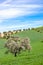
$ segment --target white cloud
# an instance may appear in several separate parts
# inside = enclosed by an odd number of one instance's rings
[[[12,0],[6,0],[2,3],[4,4],[12,2]]]
[[[37,13],[43,13],[43,4],[37,4],[38,2],[41,2],[42,0],[5,0],[3,3],[0,3],[0,23],[4,22],[5,19],[9,19],[9,18],[15,18],[20,16],[24,16],[24,15],[33,15],[33,14],[37,14]],[[35,27],[35,26],[39,26],[42,25],[43,22],[43,20],[40,20],[40,21],[32,21],[33,23],[29,23],[29,22],[28,23],[25,23],[25,24],[23,23],[19,25],[13,25],[13,26],[12,25],[10,26],[11,25],[7,26],[7,23],[6,26],[3,25],[3,27],[0,25],[0,31],[7,31],[7,30],[19,29],[20,28],[22,29],[22,28],[27,28],[27,27]],[[35,2],[37,2],[36,5]],[[31,3],[34,3],[34,4],[31,4]],[[30,4],[29,3],[30,3]]]
[[[26,4],[26,2],[28,2],[28,1],[22,0],[22,1],[21,0],[16,0],[16,1],[14,1],[15,2],[15,4],[14,3],[12,4],[13,0],[6,0],[6,1],[4,1],[3,3],[0,4],[0,20],[8,19],[8,18],[12,18],[13,17],[15,18],[15,17],[26,15],[28,14],[28,15],[31,15],[31,14],[36,14],[36,13],[39,13],[39,10],[38,9],[43,8],[43,5],[39,5],[39,4]],[[22,4],[19,3],[22,2]],[[25,2],[25,5],[24,2]],[[29,1],[30,2],[30,1]],[[42,11],[41,12],[42,12]]]
[[[0,18],[4,19],[8,18],[7,19],[9,18],[21,16],[29,14],[33,14],[38,12],[36,11],[29,11],[25,9],[22,10],[14,8],[9,8],[11,9],[1,10],[0,13]]]
[[[28,21],[26,22],[25,20],[25,23],[20,23],[16,25],[15,24],[7,26],[7,25],[0,26],[0,30],[1,32],[6,31],[13,30],[22,29],[26,28],[24,29],[35,27],[42,26],[43,24],[43,20],[37,20],[39,21],[35,20],[37,21],[30,21],[34,23],[29,23]]]

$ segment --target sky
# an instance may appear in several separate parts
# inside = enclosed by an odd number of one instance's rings
[[[0,32],[7,31],[21,29],[25,29],[23,28],[27,29],[25,28],[31,28],[41,26],[43,26],[43,0],[0,0]]]

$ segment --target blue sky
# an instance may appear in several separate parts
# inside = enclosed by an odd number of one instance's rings
[[[29,28],[41,26],[43,26],[43,0],[0,0],[0,32],[12,30],[18,29]]]

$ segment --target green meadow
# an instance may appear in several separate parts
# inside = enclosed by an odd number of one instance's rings
[[[34,30],[26,30],[28,31],[23,31],[16,34],[14,34],[14,36],[18,36],[22,38],[23,37],[29,37],[31,42],[30,43],[32,47],[32,50],[30,52],[26,50],[27,51],[21,51],[21,53],[16,56],[18,57],[16,57],[12,54],[11,53],[7,54],[5,54],[5,51],[8,49],[4,48],[4,45],[6,41],[6,39],[0,39],[0,65],[43,65],[43,41],[42,43],[43,39],[43,32],[41,33]]]

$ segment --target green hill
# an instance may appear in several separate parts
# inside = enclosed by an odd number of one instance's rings
[[[16,34],[14,34],[14,36],[18,36],[22,38],[23,37],[29,37],[31,41],[31,43],[30,43],[32,47],[32,48],[31,52],[26,51],[22,51],[21,54],[17,55],[17,57],[14,57],[14,55],[10,53],[8,54],[3,53],[6,52],[4,51],[8,49],[4,48],[4,43],[7,41],[4,39],[0,39],[0,65],[43,65],[43,41],[42,43],[43,39],[43,33],[38,32],[34,30],[26,30],[28,31],[23,31]]]
[[[37,31],[41,33],[43,33],[43,26],[41,27],[39,27],[35,29]]]

